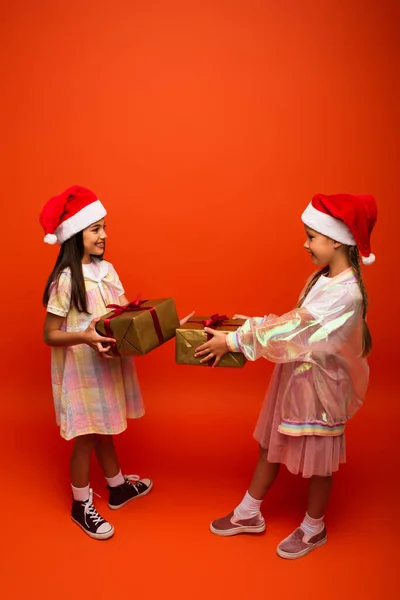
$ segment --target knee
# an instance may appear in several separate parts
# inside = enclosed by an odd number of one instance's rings
[[[93,448],[98,444],[100,435],[96,434],[86,434],[88,435],[83,435],[76,438],[75,443],[76,446],[88,448]]]
[[[111,435],[98,435],[96,444],[103,446],[108,446],[113,445],[113,436]]]

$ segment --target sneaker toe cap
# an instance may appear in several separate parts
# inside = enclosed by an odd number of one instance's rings
[[[147,487],[151,487],[152,485],[152,480],[148,478],[146,478],[139,480]]]
[[[113,526],[108,522],[103,522],[96,531],[96,534],[106,534],[113,530]]]
[[[231,529],[236,526],[232,523],[231,519],[233,516],[233,510],[232,512],[225,516],[220,518],[215,519],[211,524],[211,527],[216,530],[220,530],[222,531],[226,530]]]

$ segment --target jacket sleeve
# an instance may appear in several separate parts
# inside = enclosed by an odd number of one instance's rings
[[[329,292],[317,294],[314,306],[297,308],[281,316],[271,315],[263,319],[257,318],[248,319],[236,332],[228,334],[227,339],[228,346],[231,351],[240,351],[250,360],[257,360],[260,356],[276,363],[283,363],[304,360],[312,360],[312,352],[335,354],[346,341],[350,328],[354,326],[355,320],[360,314],[360,308],[350,293],[343,294],[343,290],[335,289]]]

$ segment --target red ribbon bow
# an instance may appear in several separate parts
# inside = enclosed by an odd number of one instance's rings
[[[202,321],[202,325],[203,324],[207,327],[215,328],[224,324],[224,321],[229,319],[227,315],[220,315],[217,313],[212,315],[211,315],[210,319]]]
[[[113,310],[113,314],[104,319],[104,326],[107,337],[114,337],[111,328],[110,321],[115,318],[127,312],[146,311],[150,311],[153,321],[156,333],[161,345],[165,341],[163,335],[155,307],[151,306],[143,307],[142,305],[148,300],[141,300],[138,298],[124,306],[114,304],[110,304],[105,307]],[[115,342],[112,345],[112,350],[115,356],[120,356]]]
[[[114,313],[107,321],[126,312],[132,311],[143,310],[141,307],[142,304],[148,300],[142,300],[137,299],[123,306],[116,304],[110,304],[105,307],[110,308]]]
[[[214,313],[216,314],[211,315],[210,319],[203,320],[201,321],[193,320],[189,320],[188,323],[195,323],[200,324],[206,326],[204,327],[216,328],[223,325],[226,320],[229,320],[229,317],[226,315],[219,315],[218,313]],[[232,324],[227,324],[224,326],[235,326]]]

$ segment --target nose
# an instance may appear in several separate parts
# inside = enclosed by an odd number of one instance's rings
[[[305,249],[309,250],[309,242],[310,241],[306,240],[303,246]]]

